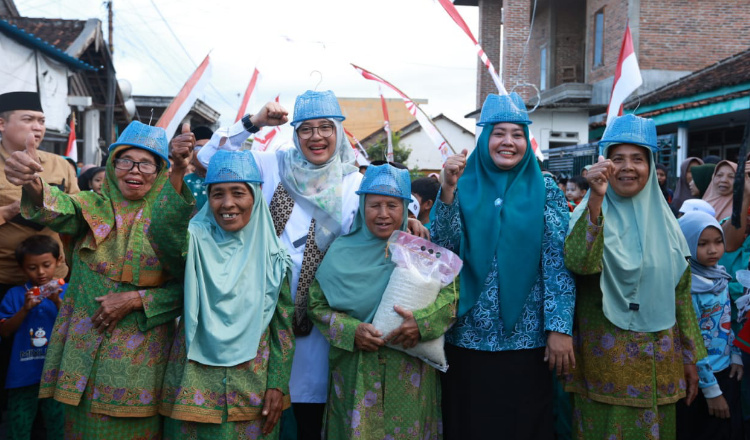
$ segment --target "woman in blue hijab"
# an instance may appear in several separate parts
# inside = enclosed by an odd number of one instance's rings
[[[479,124],[481,130],[475,151],[466,159],[466,153],[449,158],[444,167],[442,187],[434,208],[435,220],[432,225],[433,241],[460,254],[464,264],[460,277],[460,297],[457,323],[446,335],[446,352],[450,367],[443,380],[443,411],[445,432],[448,439],[482,439],[496,437],[499,429],[513,439],[548,439],[553,437],[553,386],[551,369],[560,374],[574,366],[571,339],[575,298],[574,283],[563,263],[562,249],[569,216],[565,197],[551,177],[543,177],[531,147],[528,126],[530,122],[523,99],[514,93],[505,96],[489,95],[483,106]]]

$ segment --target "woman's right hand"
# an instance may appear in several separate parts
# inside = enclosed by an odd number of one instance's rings
[[[375,352],[386,343],[382,338],[382,332],[378,331],[372,324],[366,323],[360,323],[357,327],[355,333],[355,347],[360,350],[370,352]]]
[[[468,150],[464,149],[461,153],[449,157],[444,164],[442,172],[442,184],[441,201],[446,204],[452,204],[455,190],[459,179],[463,173],[466,165]]]
[[[589,210],[590,218],[592,222],[596,223],[601,211],[601,207],[603,199],[608,187],[608,180],[610,176],[614,171],[614,165],[611,160],[607,159],[600,155],[597,163],[592,165],[587,174],[586,178],[589,185],[590,194],[587,206]]]
[[[257,113],[250,117],[250,121],[255,127],[275,126],[282,125],[288,122],[288,111],[277,102],[271,101],[264,105],[264,107]]]
[[[726,400],[722,394],[714,398],[710,398],[706,399],[708,408],[709,415],[719,418],[726,419],[730,418],[730,411]]]

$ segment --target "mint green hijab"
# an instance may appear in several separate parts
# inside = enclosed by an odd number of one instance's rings
[[[527,124],[517,124],[523,127],[527,145],[526,151],[521,161],[512,170],[502,170],[495,165],[489,153],[489,139],[495,124],[484,127],[473,153],[468,157],[465,170],[458,182],[457,196],[463,225],[460,249],[460,256],[464,263],[460,278],[460,294],[458,315],[463,316],[473,307],[483,289],[494,258],[497,262],[498,274],[497,280],[501,319],[506,330],[511,333],[523,310],[524,304],[539,276],[544,228],[544,213],[546,196],[544,180],[529,141],[529,133]]]
[[[657,332],[671,327],[676,323],[675,298],[675,289],[688,265],[686,258],[690,257],[690,252],[677,221],[663,197],[656,178],[654,160],[649,148],[641,146],[648,151],[649,163],[649,177],[645,188],[633,197],[620,197],[608,186],[602,205],[602,214],[604,218],[604,236],[603,269],[600,280],[600,286],[603,296],[603,311],[608,320],[621,329],[642,332]],[[571,216],[570,231],[586,209],[591,191],[589,191]],[[620,144],[609,144],[602,153],[607,158],[609,149]],[[631,304],[637,304],[637,311],[631,309]]]
[[[190,235],[185,277],[184,323],[188,359],[206,365],[227,367],[240,364],[255,358],[260,340],[270,322],[275,310],[283,280],[291,272],[291,260],[285,248],[276,236],[270,212],[257,183],[247,183],[255,196],[250,222],[238,232],[227,232],[218,225],[208,202],[190,222],[188,230]]]

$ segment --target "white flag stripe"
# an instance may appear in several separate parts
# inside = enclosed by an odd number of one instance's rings
[[[632,53],[625,58],[622,64],[621,75],[613,87],[612,96],[608,107],[607,118],[607,126],[614,117],[618,116],[620,108],[629,95],[633,93],[642,83],[642,78],[635,53]]]

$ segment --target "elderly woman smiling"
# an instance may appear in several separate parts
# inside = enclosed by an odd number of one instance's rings
[[[278,422],[282,409],[289,407],[289,381],[294,350],[292,331],[293,303],[288,289],[281,290],[282,283],[291,272],[291,259],[275,234],[270,212],[260,193],[261,177],[252,154],[247,151],[236,152],[218,151],[209,164],[205,181],[208,187],[208,202],[190,222],[189,231],[190,236],[185,277],[185,309],[171,353],[165,381],[161,413],[170,418],[165,421],[165,439],[192,438],[278,438]]]
[[[565,264],[577,275],[578,299],[576,310],[575,348],[579,366],[570,373],[566,389],[574,394],[574,429],[578,439],[627,438],[652,439],[675,439],[675,402],[686,396],[688,405],[696,396],[698,380],[696,361],[707,356],[697,324],[690,293],[690,270],[686,260],[690,253],[678,224],[663,198],[656,179],[652,150],[656,150],[656,129],[653,120],[626,115],[612,120],[599,144],[603,154],[587,175],[591,190],[572,216],[570,233],[565,242]]]
[[[356,438],[369,439],[408,438],[441,439],[440,385],[437,371],[419,359],[386,346],[386,342],[408,348],[415,346],[418,341],[438,338],[450,326],[455,315],[455,293],[450,289],[444,289],[431,306],[411,312],[398,308],[394,309],[404,318],[402,325],[386,336],[372,326],[372,321],[395,266],[386,250],[387,240],[394,231],[407,229],[407,205],[411,199],[409,172],[387,165],[368,167],[359,190],[360,207],[350,233],[335,240],[319,267],[310,295],[309,313],[313,321],[331,343],[329,355],[330,377],[323,437],[331,440]]]
[[[174,167],[168,182],[167,171],[168,161],[166,132],[134,121],[124,131],[116,143],[111,146],[101,195],[89,191],[70,196],[48,185],[34,174],[41,169],[32,150],[14,153],[5,166],[8,181],[23,186],[22,213],[26,217],[74,238],[72,277],[50,341],[41,382],[40,397],[52,397],[65,404],[66,433],[79,438],[157,439],[161,437],[162,418],[158,415],[158,400],[174,330],[173,320],[182,311],[182,259],[180,254],[185,242],[188,218],[194,207],[194,198],[181,184],[190,158],[190,145],[173,149]]]

